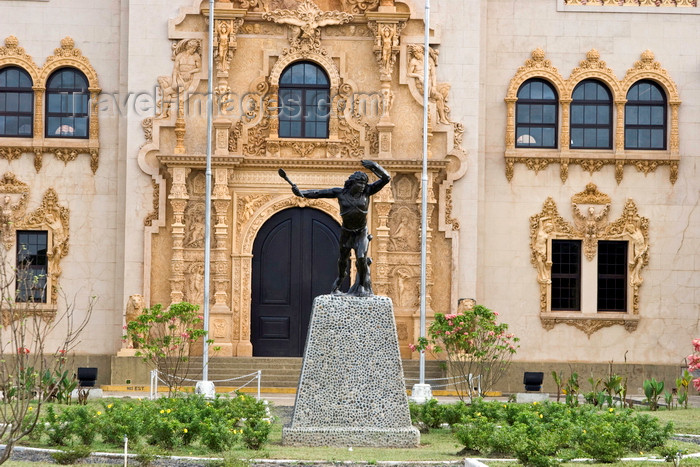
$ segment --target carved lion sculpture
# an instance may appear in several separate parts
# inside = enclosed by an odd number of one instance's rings
[[[125,321],[128,325],[128,323],[135,320],[143,311],[145,307],[145,302],[143,296],[139,294],[134,294],[129,297],[126,307],[125,316]],[[126,343],[129,348],[136,348],[136,345],[130,340]]]

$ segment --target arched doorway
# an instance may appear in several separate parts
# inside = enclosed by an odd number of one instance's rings
[[[290,208],[276,214],[263,224],[254,242],[252,268],[251,335],[254,356],[302,356],[309,323],[313,298],[318,295],[328,293],[337,275],[338,242],[340,227],[334,219],[320,210],[309,208]]]

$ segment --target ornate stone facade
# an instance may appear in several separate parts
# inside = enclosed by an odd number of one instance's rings
[[[214,125],[214,171],[212,248],[212,316],[220,355],[252,355],[250,336],[252,246],[258,231],[273,214],[293,206],[320,209],[339,221],[335,203],[295,198],[274,171],[282,165],[301,187],[341,186],[347,173],[358,169],[360,159],[377,159],[398,180],[395,188],[374,198],[371,215],[374,280],[377,293],[393,297],[403,343],[414,341],[417,330],[420,252],[418,234],[420,190],[420,163],[413,157],[401,156],[391,137],[396,133],[393,112],[421,114],[422,101],[406,100],[397,110],[395,96],[411,96],[416,90],[415,78],[400,78],[406,82],[397,85],[396,62],[409,50],[401,45],[401,33],[412,18],[392,6],[375,12],[378,2],[344,1],[339,11],[307,0],[273,9],[271,2],[244,2],[216,5],[215,67],[219,100]],[[193,76],[189,85],[179,86],[177,114],[161,103],[161,115],[143,122],[149,139],[138,155],[143,171],[152,175],[154,189],[165,182],[167,197],[154,193],[153,200],[161,205],[144,220],[153,227],[146,230],[147,260],[144,296],[148,303],[188,300],[201,303],[201,259],[203,248],[203,147],[196,142],[204,139],[201,116],[186,113],[195,92],[203,88],[205,76],[196,59],[188,61]],[[432,105],[436,118],[430,138],[439,134],[441,143],[432,143],[429,171],[429,244],[448,254],[449,271],[429,266],[429,293],[436,292],[428,312],[449,311],[456,300],[449,270],[456,268],[457,255],[451,251],[457,231],[449,194],[453,183],[466,172],[466,155],[461,146],[462,125],[448,121],[449,107]],[[305,60],[320,66],[329,76],[331,103],[328,138],[280,138],[277,97],[281,73],[291,64]],[[185,9],[170,33],[173,41],[173,78],[159,77],[161,96],[167,98],[178,71],[178,56],[199,38],[190,28],[207,21],[209,10]],[[375,34],[351,43],[343,40],[345,34],[354,36],[360,27]],[[437,48],[431,49],[431,83],[437,79]],[[222,105],[224,95],[240,97],[240,107]],[[418,127],[397,130],[413,139],[421,133]],[[441,103],[445,104],[449,85],[441,82]],[[158,166],[154,165],[148,154],[156,154]],[[193,45],[189,50],[195,57],[199,49]],[[166,229],[156,230],[156,218]],[[169,276],[169,288],[161,285]],[[161,182],[161,173],[169,175]]]

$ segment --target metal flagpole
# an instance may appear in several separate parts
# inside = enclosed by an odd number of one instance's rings
[[[420,293],[420,338],[426,337],[426,288],[427,212],[428,175],[427,170],[428,148],[428,122],[430,82],[429,73],[429,64],[430,56],[429,51],[430,15],[430,0],[425,0],[423,64],[423,142],[421,188],[422,193],[421,208],[421,270]],[[425,383],[425,351],[421,351],[419,363],[419,384],[413,386],[412,399],[416,402],[421,403],[432,398],[430,385]]]
[[[203,324],[204,330],[208,332],[209,328],[210,263],[211,247],[211,180],[212,172],[211,167],[212,145],[213,93],[213,51],[214,17],[214,0],[209,0],[209,24],[208,47],[208,67],[207,110],[206,155],[205,184],[205,205],[204,222],[205,226],[204,239],[204,271]],[[208,381],[208,363],[209,355],[208,334],[204,337],[203,350],[203,357],[202,380],[197,383],[196,392],[204,394],[208,397],[214,397],[214,384]]]

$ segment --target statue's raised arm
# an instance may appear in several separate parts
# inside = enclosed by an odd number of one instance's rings
[[[391,178],[390,174],[383,167],[377,163],[373,161],[369,160],[362,160],[361,162],[363,166],[371,171],[380,179],[367,186],[369,196],[370,195],[373,195],[382,189],[386,185],[390,182]]]

